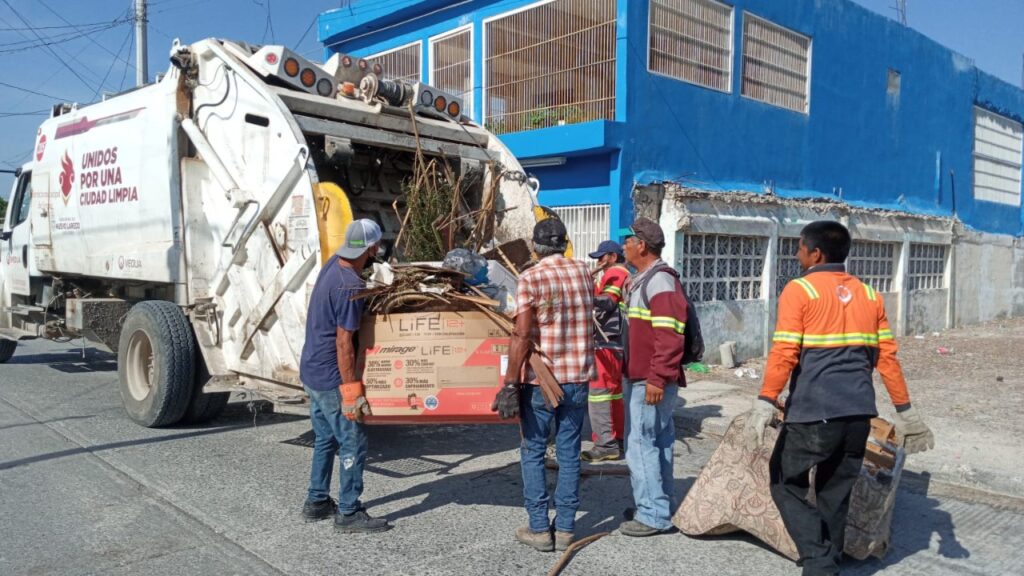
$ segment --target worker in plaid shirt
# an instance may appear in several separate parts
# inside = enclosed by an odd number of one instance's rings
[[[529,526],[517,529],[516,540],[541,551],[563,550],[571,544],[579,501],[581,434],[587,403],[589,382],[596,377],[592,320],[593,300],[592,278],[586,264],[564,257],[568,242],[565,225],[557,219],[547,219],[536,224],[533,235],[534,249],[541,261],[521,275],[517,287],[516,329],[511,342],[505,384],[494,404],[504,417],[519,409],[522,433],[521,456],[525,506],[529,517]],[[531,343],[560,384],[564,396],[555,409],[546,405],[536,374],[526,365]],[[554,503],[556,512],[553,527],[549,522],[549,496],[546,484],[544,464],[546,444],[552,425],[556,431],[556,450],[559,467]]]

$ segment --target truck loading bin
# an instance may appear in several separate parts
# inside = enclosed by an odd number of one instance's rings
[[[536,185],[497,138],[461,114],[461,101],[429,86],[380,81],[378,64],[340,55],[319,66],[283,47],[209,39],[186,45],[175,42],[170,51],[172,66],[158,82],[86,106],[59,104],[37,130],[34,158],[19,171],[0,241],[0,361],[8,360],[20,339],[85,337],[118,353],[120,390],[130,416],[145,427],[204,420],[217,414],[232,390],[245,390],[289,409],[304,409],[304,395],[298,372],[308,298],[321,264],[350,219],[368,217],[382,224],[386,248],[393,252],[404,208],[403,186],[413,171],[417,153],[443,162],[465,183],[461,212],[477,212],[489,190],[495,219],[484,247],[528,236],[537,218]],[[470,231],[456,227],[452,234],[465,236]]]

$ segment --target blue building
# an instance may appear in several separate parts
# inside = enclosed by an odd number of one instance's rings
[[[693,299],[705,303],[709,317],[719,305],[726,334],[730,316],[749,333],[754,309],[761,309],[760,333],[770,333],[772,301],[795,267],[789,251],[801,224],[824,213],[847,220],[858,239],[849,266],[885,294],[900,331],[908,333],[1024,312],[1024,255],[1017,246],[1024,229],[1021,199],[1024,92],[976,68],[971,60],[908,28],[846,0],[390,0],[353,0],[349,6],[322,14],[317,29],[328,54],[342,52],[381,61],[385,75],[425,81],[464,97],[472,117],[497,134],[541,183],[540,201],[563,214],[582,249],[628,225],[638,212],[659,218],[670,239],[667,256],[681,272]],[[961,269],[969,260],[982,267],[991,257],[994,276],[975,289],[977,270]],[[767,336],[759,342],[743,340],[741,350],[763,353]]]

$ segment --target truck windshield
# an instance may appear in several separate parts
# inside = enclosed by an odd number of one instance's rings
[[[22,223],[28,218],[31,199],[31,173],[26,172],[21,174],[16,195],[12,203],[12,208],[14,211],[10,220],[12,228]]]

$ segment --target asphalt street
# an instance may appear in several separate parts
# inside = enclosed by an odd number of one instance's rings
[[[307,524],[298,516],[307,486],[310,430],[307,419],[258,411],[245,400],[231,403],[223,417],[208,425],[151,430],[134,425],[123,412],[116,384],[116,362],[111,354],[40,341],[23,343],[10,363],[0,366],[0,574],[211,574],[378,574],[401,575],[464,574],[547,574],[559,557],[526,549],[512,539],[515,528],[525,523],[517,458],[518,431],[510,426],[373,427],[364,499],[373,514],[390,518],[397,528],[381,535],[341,536],[326,522]],[[1020,500],[939,482],[925,472],[908,473],[897,500],[892,548],[883,561],[852,562],[845,573],[856,575],[1024,574],[1024,505]],[[799,575],[796,565],[743,535],[695,539],[676,534],[637,540],[613,533],[580,551],[563,573],[567,575],[714,574]],[[627,476],[586,476],[577,531],[579,537],[616,529],[631,501]],[[683,494],[716,446],[715,435],[679,429],[676,451],[677,497]]]

